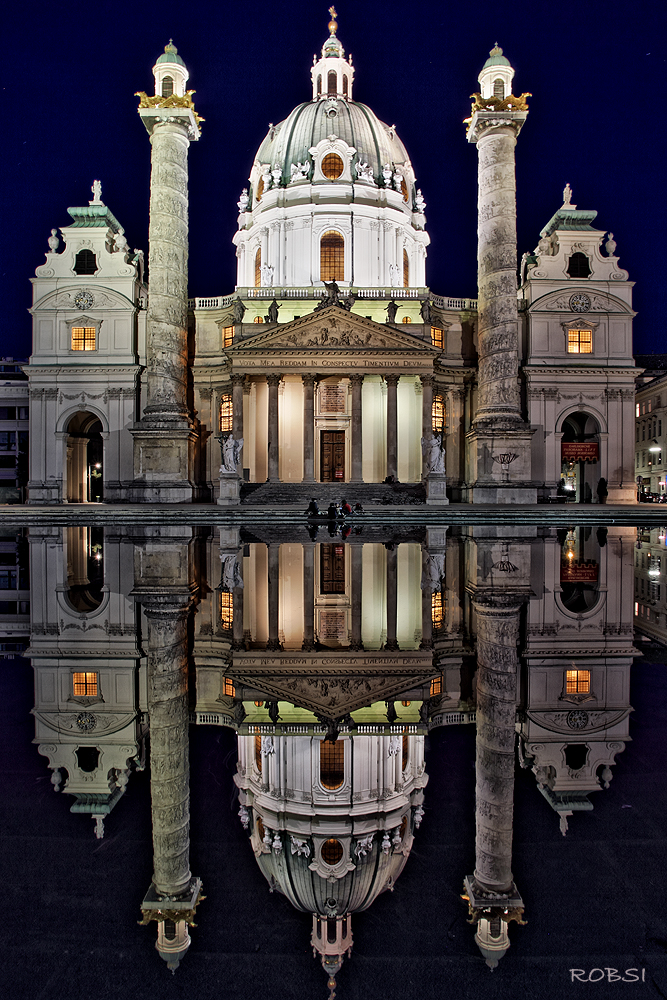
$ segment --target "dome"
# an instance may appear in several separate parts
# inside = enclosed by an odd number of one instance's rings
[[[177,48],[173,44],[171,38],[169,42],[165,47],[164,53],[157,58],[156,65],[166,63],[174,63],[183,66],[185,65],[182,59],[178,54]]]
[[[382,168],[387,162],[392,166],[409,164],[409,158],[406,149],[393,128],[381,122],[367,105],[339,98],[322,98],[317,101],[306,102],[296,107],[284,121],[270,129],[256,155],[257,162],[281,167],[283,185],[290,181],[292,164],[309,162],[309,149],[333,134],[357,150],[352,163],[369,163],[376,181],[383,185]]]
[[[496,43],[490,52],[489,57],[486,61],[483,67],[483,70],[493,66],[510,66],[509,60],[503,55],[503,50]]]

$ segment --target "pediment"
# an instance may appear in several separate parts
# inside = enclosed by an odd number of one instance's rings
[[[233,357],[257,351],[264,353],[274,351],[284,354],[290,352],[321,354],[325,352],[399,352],[434,357],[441,353],[419,337],[406,334],[396,328],[367,319],[336,306],[330,307],[278,326],[244,340],[228,349],[228,354]]]
[[[561,291],[548,293],[531,304],[530,312],[541,311],[575,313],[584,317],[587,313],[614,312],[630,313],[628,306],[617,297],[589,287],[573,286]],[[589,307],[583,310],[573,308],[571,301],[574,296],[585,296],[590,303]]]
[[[420,653],[400,654],[400,659],[383,653],[369,655],[330,650],[330,653],[275,654],[274,665],[267,669],[266,658],[234,652],[232,664],[226,668],[229,676],[237,682],[264,691],[274,699],[286,701],[316,714],[339,719],[348,714],[379,701],[397,700],[402,693],[428,683],[434,674],[431,655]]]
[[[113,289],[95,284],[82,282],[53,290],[34,303],[31,311],[36,309],[76,310],[123,309],[134,308],[134,304],[124,295]]]

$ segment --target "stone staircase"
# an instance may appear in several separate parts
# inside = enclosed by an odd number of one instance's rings
[[[359,501],[364,507],[396,505],[407,506],[426,504],[425,487],[420,483],[395,484],[305,483],[286,484],[282,483],[244,483],[241,488],[241,503],[245,505],[253,505],[273,507],[296,507],[305,510],[312,497],[318,501],[320,509],[326,510],[330,502],[346,499],[353,505]]]

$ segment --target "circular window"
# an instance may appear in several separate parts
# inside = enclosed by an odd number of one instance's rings
[[[334,153],[330,153],[325,156],[322,162],[322,173],[327,179],[334,180],[339,178],[342,174],[344,169],[344,165],[341,157]]]
[[[322,860],[328,865],[333,867],[339,863],[343,855],[343,848],[340,842],[336,839],[330,838],[322,845],[321,854]]]

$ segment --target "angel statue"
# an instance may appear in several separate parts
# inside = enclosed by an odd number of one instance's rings
[[[438,433],[431,433],[431,438],[421,438],[422,449],[427,458],[429,474],[433,473],[443,475],[445,474],[445,451],[442,442],[442,435]]]
[[[236,439],[230,434],[226,439],[223,445],[223,465],[221,469],[221,473],[236,474],[244,439]]]

